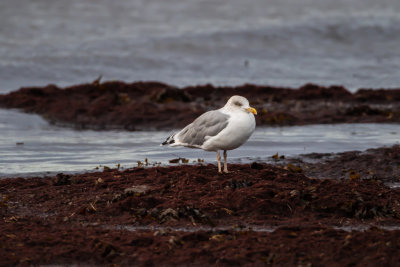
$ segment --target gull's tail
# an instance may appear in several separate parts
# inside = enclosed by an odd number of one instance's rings
[[[175,143],[175,138],[174,140],[175,134],[174,134],[170,136],[160,145],[170,145]]]

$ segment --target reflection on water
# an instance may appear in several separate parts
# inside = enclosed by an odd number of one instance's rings
[[[112,131],[78,131],[66,128],[51,126],[39,116],[21,113],[13,110],[0,110],[0,176],[11,176],[41,174],[63,172],[79,172],[93,169],[100,165],[114,167],[118,164],[126,168],[137,166],[137,161],[143,161],[146,157],[151,162],[160,162],[167,165],[169,159],[180,157],[188,158],[192,162],[199,158],[204,159],[206,163],[215,163],[216,159],[215,153],[195,149],[160,147],[159,144],[172,132],[166,131],[138,132]],[[275,152],[281,155],[292,156],[307,153],[317,152],[321,153],[360,150],[398,143],[400,130],[400,126],[396,124],[340,124],[336,125],[320,125],[285,127],[259,127],[247,143],[241,147],[228,153],[229,162],[250,162],[256,160],[268,160]]]

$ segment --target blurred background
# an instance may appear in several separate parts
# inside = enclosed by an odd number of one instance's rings
[[[190,0],[186,1],[166,0],[1,0],[0,5],[0,92],[4,93],[25,86],[42,86],[52,83],[62,86],[90,82],[103,74],[103,80],[122,80],[128,82],[140,80],[156,80],[179,86],[209,83],[216,85],[235,85],[250,83],[297,87],[309,82],[325,85],[343,85],[352,90],[360,88],[399,87],[400,80],[400,1],[396,0],[229,0]]]
[[[211,83],[215,85],[240,85],[246,83],[279,86],[297,87],[309,82],[321,85],[343,85],[352,91],[361,88],[398,88],[400,84],[400,1],[395,0],[188,0],[0,0],[0,93],[6,93],[27,86],[43,86],[52,83],[62,87],[91,82],[102,74],[103,80],[142,81],[159,81],[179,86]],[[0,177],[8,176],[48,174],[61,172],[90,170],[100,165],[132,167],[146,158],[151,162],[168,163],[169,158],[186,157],[191,161],[201,158],[215,163],[215,153],[182,148],[170,149],[158,146],[171,132],[78,131],[50,125],[38,116],[0,108]],[[400,130],[396,124],[348,124],[344,125],[319,125],[273,128],[258,128],[250,140],[242,147],[230,153],[230,162],[250,162],[254,160],[269,160],[273,154],[291,156],[314,152],[338,152],[356,149],[360,150],[398,143]]]

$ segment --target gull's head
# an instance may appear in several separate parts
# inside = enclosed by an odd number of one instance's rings
[[[226,104],[225,107],[232,110],[241,110],[245,112],[251,113],[255,115],[257,115],[257,110],[251,107],[250,108],[249,101],[244,97],[235,95],[230,98]]]

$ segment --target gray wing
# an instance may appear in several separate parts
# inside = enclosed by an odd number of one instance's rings
[[[177,134],[179,141],[188,145],[197,147],[202,145],[206,141],[206,137],[211,136],[215,136],[220,132],[228,125],[228,121],[230,116],[223,113],[217,110],[209,111],[203,114],[199,117],[192,123],[188,125]]]

